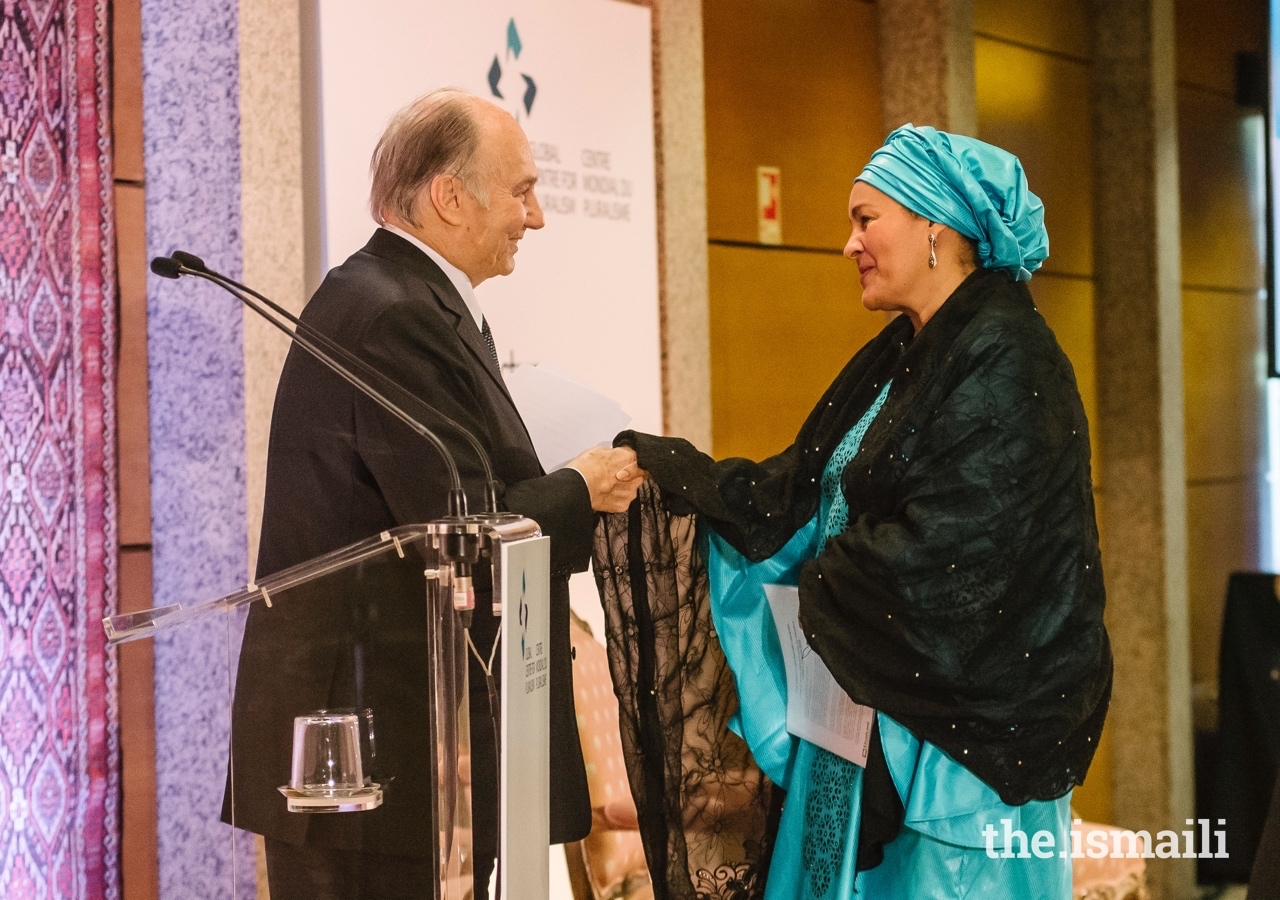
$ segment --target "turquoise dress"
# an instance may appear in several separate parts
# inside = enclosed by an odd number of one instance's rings
[[[961,897],[1048,900],[1071,898],[1071,861],[1068,857],[1070,822],[1069,795],[1054,801],[1007,806],[991,788],[937,747],[921,740],[881,711],[877,715],[884,756],[905,811],[904,828],[886,848],[883,862],[873,869],[856,872],[863,769],[786,731],[786,683],[780,645],[763,588],[765,584],[797,584],[801,564],[820,553],[827,540],[847,527],[848,507],[840,487],[840,476],[887,397],[889,384],[834,452],[824,472],[819,513],[771,558],[753,565],[713,532],[707,550],[713,624],[735,680],[742,707],[729,726],[746,740],[760,769],[787,793],[765,890],[765,900],[832,900],[855,897],[870,900],[953,900]],[[1053,851],[1047,859],[1031,854],[1031,837],[1039,830],[1054,835]],[[1006,830],[1015,835],[1010,858],[1003,857]],[[1025,846],[1016,838],[1019,831],[1026,835]]]

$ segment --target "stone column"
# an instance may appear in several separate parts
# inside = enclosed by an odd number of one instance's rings
[[[304,264],[303,212],[300,0],[239,0],[241,214],[242,218],[243,281],[298,315],[305,303]],[[254,312],[243,309],[245,438],[245,471],[247,502],[248,579],[255,573],[263,510],[268,439],[276,386],[291,341]],[[263,838],[254,836],[257,900],[269,900]]]
[[[298,0],[239,0],[239,26],[241,141],[241,202],[244,282],[297,314],[305,304],[303,230],[296,226],[304,219],[303,209],[300,10]],[[277,382],[290,344],[289,339],[256,314],[246,309],[244,315],[247,523],[249,576],[255,569],[262,514],[269,429]]]
[[[666,434],[684,437],[705,451],[711,448],[710,362],[702,9],[701,0],[653,0],[654,53],[655,135],[657,142],[660,275],[664,416]]]
[[[882,93],[882,115],[886,133],[908,122],[975,136],[977,127],[974,57],[974,0],[879,0],[876,4]]]
[[[153,275],[148,282],[147,324],[154,600],[157,604],[190,603],[229,592],[244,584],[247,572],[242,313],[238,302],[212,285],[193,279],[170,281]],[[179,248],[194,252],[234,279],[242,278],[238,0],[141,0],[146,256],[166,255]],[[254,893],[252,847],[246,838],[231,844],[232,832],[217,820],[226,781],[229,710],[215,699],[225,698],[234,663],[227,659],[227,623],[209,620],[154,638],[158,879],[161,898],[205,896],[229,885],[234,862],[240,896]]]
[[[1133,829],[1182,831],[1193,810],[1187,593],[1184,428],[1173,0],[1093,0],[1095,325],[1098,380],[1098,415],[1095,429],[1103,519],[1103,560],[1108,596],[1107,618],[1115,659],[1115,683],[1110,712],[1115,824]],[[1193,896],[1194,862],[1148,859],[1148,875],[1155,900]]]

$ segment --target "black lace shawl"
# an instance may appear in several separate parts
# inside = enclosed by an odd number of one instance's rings
[[[917,336],[901,316],[858,352],[821,399],[789,449],[761,463],[736,458],[716,462],[683,440],[626,432],[618,440],[633,447],[658,488],[628,514],[604,517],[597,533],[596,570],[606,608],[610,654],[643,832],[648,801],[688,805],[684,791],[708,773],[675,739],[681,721],[674,700],[687,690],[691,662],[717,670],[717,680],[698,679],[709,728],[725,721],[737,700],[708,623],[683,631],[705,618],[706,581],[689,512],[753,561],[773,555],[817,510],[822,470],[835,447],[892,378],[889,396],[842,477],[850,525],[801,571],[801,619],[814,647],[852,699],[885,712],[968,768],[1011,804],[1058,798],[1082,781],[1096,749],[1109,698],[1112,665],[1103,618],[1104,593],[1090,475],[1087,426],[1071,366],[1021,283],[981,269],[962,284]],[[670,897],[686,896],[675,869],[699,867],[693,858],[666,863]],[[664,842],[673,855],[670,817],[664,831],[645,837],[656,882],[661,876],[650,843]],[[654,773],[654,747],[674,760],[661,787]],[[736,746],[722,727],[708,746]],[[766,784],[754,808],[768,807]],[[766,835],[764,812],[756,812],[761,837]]]

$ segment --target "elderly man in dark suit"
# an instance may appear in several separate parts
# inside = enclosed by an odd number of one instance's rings
[[[393,117],[372,160],[371,211],[380,226],[365,247],[328,274],[301,318],[384,373],[412,396],[400,398],[447,442],[475,506],[484,492],[481,464],[460,435],[431,412],[432,407],[475,434],[492,459],[503,508],[534,518],[551,538],[552,575],[551,718],[551,838],[556,843],[581,839],[590,830],[590,808],[573,707],[568,629],[568,576],[587,567],[596,511],[622,511],[640,484],[630,449],[590,448],[562,470],[545,474],[506,388],[490,334],[472,288],[489,278],[510,273],[524,231],[543,227],[543,215],[534,192],[537,173],[527,140],[515,120],[501,109],[467,94],[445,89],[419,99]],[[427,669],[420,564],[364,574],[364,581],[293,604],[255,605],[245,630],[233,714],[235,824],[265,836],[272,900],[330,897],[431,897],[431,796],[425,748]],[[259,571],[263,576],[398,525],[425,522],[446,515],[448,482],[436,450],[294,347],[282,372],[272,421]],[[396,770],[381,809],[329,817],[290,814],[275,788],[288,781],[291,717],[342,704],[374,707],[379,755]],[[483,667],[470,661],[475,894],[484,897],[496,852],[496,758]],[[477,608],[471,634],[484,657],[498,633],[483,566],[477,569]],[[231,820],[231,791],[223,817]]]

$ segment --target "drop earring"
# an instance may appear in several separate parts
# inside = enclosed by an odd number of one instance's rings
[[[936,268],[937,262],[935,248],[936,250],[936,238],[933,233],[929,233],[928,237],[930,250],[929,253],[928,265],[930,269]]]

